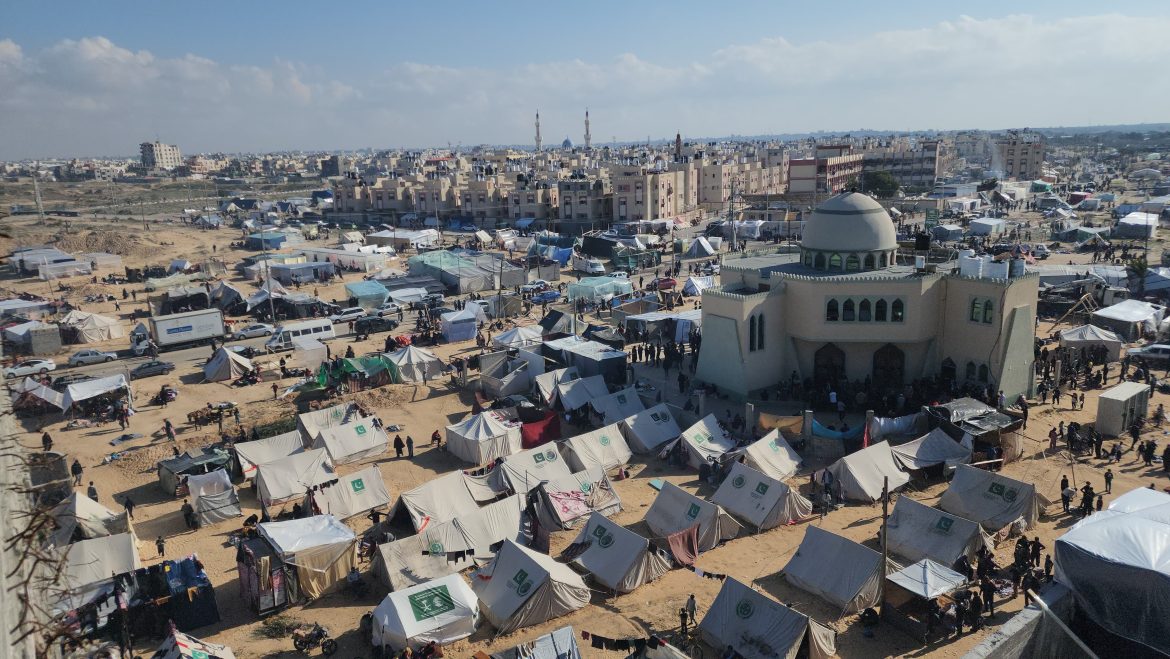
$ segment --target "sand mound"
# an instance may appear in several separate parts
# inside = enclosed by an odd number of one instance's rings
[[[92,231],[66,234],[56,236],[56,247],[67,252],[101,252],[126,256],[145,256],[151,253],[154,249],[151,245],[144,244],[138,235],[132,232]]]

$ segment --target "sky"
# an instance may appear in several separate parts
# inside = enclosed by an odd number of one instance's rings
[[[1077,0],[961,3],[913,0],[789,2],[785,0],[529,2],[395,2],[348,0],[344,3],[205,1],[196,3],[63,0],[55,3],[7,2],[0,6],[0,160],[137,154],[137,143],[158,138],[189,153],[532,144],[534,114],[539,108],[544,142],[583,141],[583,113],[589,107],[594,142],[700,137],[859,130],[910,130],[1116,124],[1166,121],[1170,89],[1165,83],[1170,59],[1170,6],[1163,0],[1137,0],[1105,5]]]

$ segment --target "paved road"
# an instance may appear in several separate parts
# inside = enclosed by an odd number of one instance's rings
[[[146,356],[141,357],[131,356],[111,362],[82,366],[72,368],[62,364],[49,375],[53,377],[68,374],[82,374],[99,377],[121,374],[128,375],[129,371],[139,364],[153,360]],[[158,360],[174,363],[177,367],[171,377],[184,375],[202,367],[211,354],[210,346],[201,346],[192,348],[160,353]],[[260,337],[241,341],[229,342],[228,346],[243,345],[262,350],[266,337]],[[161,376],[156,376],[135,381],[136,382],[148,382]],[[119,350],[119,354],[131,354],[129,349]]]

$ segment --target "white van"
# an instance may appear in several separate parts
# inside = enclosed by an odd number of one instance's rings
[[[278,326],[273,335],[265,344],[265,348],[270,352],[289,350],[293,348],[292,340],[297,337],[310,337],[321,341],[335,338],[334,324],[327,318],[318,318],[309,320]]]

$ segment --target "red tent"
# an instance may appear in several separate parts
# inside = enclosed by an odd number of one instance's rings
[[[560,417],[555,411],[549,411],[542,420],[522,424],[521,431],[522,445],[524,449],[532,448],[560,439]]]

